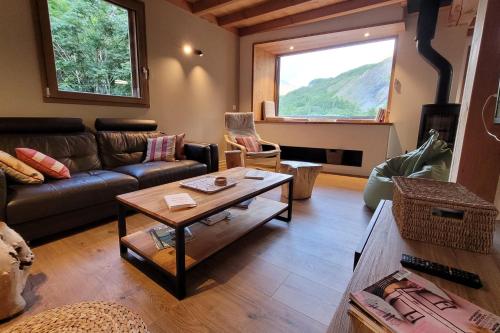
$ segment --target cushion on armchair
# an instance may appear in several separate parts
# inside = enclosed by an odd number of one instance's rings
[[[243,146],[247,149],[248,152],[252,153],[261,152],[262,150],[262,146],[257,140],[254,136],[237,136],[239,137],[235,137],[237,143]]]

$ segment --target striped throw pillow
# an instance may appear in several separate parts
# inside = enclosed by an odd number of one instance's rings
[[[246,148],[248,152],[258,152],[262,151],[262,147],[261,145],[254,136],[241,136],[235,138],[238,144],[242,145]]]
[[[163,136],[155,138],[147,138],[147,146],[146,157],[143,163],[154,161],[175,161],[175,157],[176,135],[170,136]]]
[[[37,170],[43,174],[56,179],[66,179],[71,178],[69,170],[65,165],[49,156],[42,153],[33,149],[27,148],[15,148],[17,158],[33,168]]]

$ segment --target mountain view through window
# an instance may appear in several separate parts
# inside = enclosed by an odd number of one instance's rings
[[[279,115],[286,117],[305,117],[312,118],[317,117],[370,119],[375,118],[379,109],[387,107],[395,43],[394,39],[370,42],[284,56],[280,57],[279,78]]]

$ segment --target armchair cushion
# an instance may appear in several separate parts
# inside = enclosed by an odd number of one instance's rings
[[[262,146],[257,140],[254,136],[238,136],[235,138],[237,143],[243,146],[247,149],[248,152],[252,153],[261,152],[262,150]]]

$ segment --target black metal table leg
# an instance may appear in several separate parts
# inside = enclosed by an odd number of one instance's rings
[[[288,184],[288,221],[286,222],[290,222],[292,219],[293,198],[293,177]]]
[[[288,208],[286,222],[290,222],[292,218],[293,200],[293,178],[289,181],[288,190]]]
[[[121,243],[121,238],[127,235],[126,227],[126,216],[127,208],[119,202],[118,207],[118,231],[119,237],[120,251],[120,255],[123,257],[127,255],[127,247]]]
[[[288,183],[288,200],[287,215],[286,217],[282,216],[281,215],[276,217],[276,219],[287,222],[290,222],[292,218],[293,200],[293,177]]]
[[[176,236],[176,245],[175,243],[176,251],[176,297],[180,300],[184,298],[186,294],[186,281],[185,258],[185,227],[180,227],[175,230]]]

